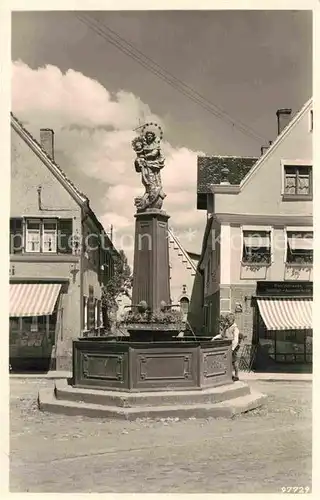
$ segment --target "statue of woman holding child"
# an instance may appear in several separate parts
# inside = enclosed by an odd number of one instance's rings
[[[142,183],[145,188],[145,192],[143,196],[135,198],[135,204],[138,212],[154,208],[161,209],[165,195],[163,191],[160,172],[166,162],[161,151],[160,142],[162,138],[162,129],[157,125],[152,123],[144,125],[141,130],[141,134],[132,141],[132,146],[137,155],[134,163],[136,172],[141,173]]]

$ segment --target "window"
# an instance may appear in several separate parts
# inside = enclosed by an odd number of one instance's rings
[[[29,220],[28,222],[27,220],[26,231],[26,251],[29,252],[40,252],[40,247],[41,249],[40,243],[41,239],[40,234],[41,236],[41,225],[40,221],[33,221]]]
[[[95,305],[94,292],[94,288],[91,286],[89,286],[89,294],[87,306],[88,312],[88,328],[89,330],[93,330],[95,326]]]
[[[10,221],[10,254],[21,253],[23,248],[23,229],[22,218],[11,218]]]
[[[180,309],[181,313],[185,316],[187,316],[189,308],[189,299],[186,297],[182,297],[180,300]]]
[[[286,165],[284,168],[284,195],[289,196],[298,197],[296,196],[308,197],[312,197],[312,167],[304,165],[298,165],[292,166]]]
[[[32,319],[30,327],[30,331],[33,332],[38,332],[38,317],[34,316],[36,317],[32,317]]]
[[[313,232],[302,231],[300,232],[287,231],[287,251],[286,262],[289,264],[313,264]]]
[[[249,263],[266,265],[271,263],[271,233],[268,231],[243,231],[243,246],[242,263]]]
[[[88,299],[87,297],[83,297],[83,329],[86,330],[88,329]]]
[[[101,327],[102,323],[101,318],[101,301],[99,300],[97,300],[97,305],[96,318],[96,326],[97,328]]]
[[[42,251],[45,252],[51,252],[56,253],[57,249],[57,222],[55,221],[43,221],[42,234]]]
[[[72,253],[73,246],[72,237],[72,219],[64,219],[60,220],[48,219],[30,219],[26,221],[26,226],[25,251],[33,253],[37,252],[50,253]],[[11,220],[10,223],[11,240],[18,241],[19,234],[22,241],[21,250],[23,246],[22,225],[15,223]],[[14,250],[15,254],[18,250]]]
[[[96,299],[94,299],[94,327],[97,328],[98,328],[99,324],[98,326],[98,300]]]

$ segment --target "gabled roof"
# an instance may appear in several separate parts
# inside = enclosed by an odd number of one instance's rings
[[[210,186],[213,184],[220,184],[222,177],[221,172],[223,168],[227,168],[229,172],[228,179],[231,185],[239,185],[242,180],[252,168],[259,158],[256,157],[226,156],[198,156],[197,189],[197,209],[206,209],[207,195],[208,194],[212,193]]]
[[[14,115],[15,114],[11,113],[11,125],[18,134],[26,143],[30,148],[47,167],[52,173],[61,183],[69,193],[75,200],[80,205],[88,204],[89,201],[87,197],[81,192],[77,188],[62,170],[58,164],[50,158],[50,157],[38,142]]]
[[[312,107],[313,103],[313,99],[311,97],[307,102],[282,131],[276,139],[263,155],[260,158],[253,167],[242,180],[240,184],[240,191],[249,182],[252,177],[269,157],[283,141],[285,139],[292,129]]]

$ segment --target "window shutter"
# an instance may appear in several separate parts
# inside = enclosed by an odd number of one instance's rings
[[[10,252],[11,254],[22,253],[23,243],[23,231],[22,218],[11,218],[10,221]]]
[[[73,223],[72,219],[62,219],[58,221],[58,240],[57,249],[58,253],[68,254],[72,254],[72,241],[73,227]]]

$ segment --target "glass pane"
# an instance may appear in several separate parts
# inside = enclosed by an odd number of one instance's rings
[[[40,222],[38,221],[28,221],[27,223],[27,227],[28,229],[32,229],[40,231]]]
[[[19,318],[17,317],[11,317],[10,320],[10,330],[19,330]]]
[[[27,230],[27,251],[32,252],[39,252],[40,250],[40,232],[38,231],[33,231]]]
[[[310,193],[310,182],[309,175],[305,176],[306,175],[300,176],[299,174],[298,183],[298,191],[297,189],[298,194],[306,194],[306,195]]]
[[[286,174],[285,179],[285,185],[284,190],[286,194],[295,194],[297,186],[296,185],[296,175],[291,175]]]
[[[301,354],[297,355],[295,355],[295,359],[296,363],[301,363],[302,365],[305,361],[305,357],[304,354],[299,355]]]
[[[47,222],[45,220],[43,224],[44,230],[51,230],[56,231],[57,227],[57,224],[54,220],[53,222],[51,221]]]
[[[43,235],[43,251],[46,252],[56,252],[56,231],[45,231]]]

